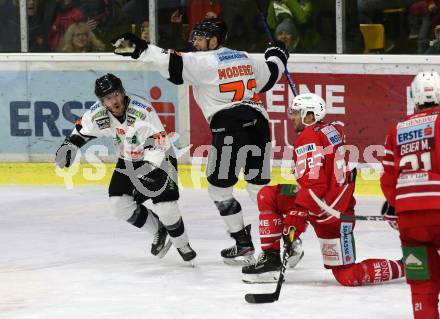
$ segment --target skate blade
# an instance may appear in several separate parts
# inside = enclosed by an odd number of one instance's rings
[[[240,256],[233,258],[223,258],[224,263],[230,265],[239,265],[244,266],[254,264],[256,263],[256,261],[253,255],[249,255],[245,256]]]
[[[298,263],[300,262],[304,255],[304,252],[300,252],[302,253],[299,255],[290,256],[288,259],[288,264],[289,268],[295,268]]]
[[[162,258],[166,255],[170,248],[172,244],[171,240],[168,240],[162,249],[156,256],[160,259]]]
[[[186,261],[184,262],[186,266],[188,266],[192,268],[195,268],[196,266],[195,261],[194,263],[194,259],[193,259],[189,261]]]
[[[276,271],[271,271],[259,274],[242,274],[242,281],[248,284],[261,283],[276,283],[278,280],[280,271],[278,270]]]

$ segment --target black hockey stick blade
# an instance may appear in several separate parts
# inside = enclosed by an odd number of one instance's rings
[[[245,295],[245,300],[249,303],[257,304],[264,303],[273,303],[273,302],[278,300],[279,294],[273,293],[269,293],[255,294],[249,293]]]
[[[266,303],[271,303],[277,301],[279,298],[282,285],[284,281],[284,275],[286,270],[286,266],[288,261],[289,253],[291,249],[295,233],[295,227],[290,227],[287,239],[287,243],[283,253],[282,264],[279,277],[277,282],[277,286],[275,292],[271,293],[254,294],[250,293],[245,295],[245,300],[249,303],[255,304]]]

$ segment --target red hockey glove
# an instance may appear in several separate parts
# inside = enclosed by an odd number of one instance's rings
[[[399,228],[398,229],[397,215],[396,215],[394,207],[393,207],[386,201],[385,201],[382,207],[381,214],[382,214],[384,218],[393,229],[398,230]]]
[[[284,213],[283,214],[283,235],[288,235],[290,227],[295,227],[296,231],[295,238],[297,238],[301,233],[305,232],[308,225],[308,214],[307,210],[301,207],[297,207]]]

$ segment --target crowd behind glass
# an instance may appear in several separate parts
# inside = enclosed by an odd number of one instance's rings
[[[28,52],[112,52],[110,40],[127,31],[133,32],[145,39],[149,40],[149,7],[148,0],[26,0],[26,9],[28,28]],[[344,53],[430,54],[437,54],[440,49],[440,0],[345,0],[345,17],[346,28]],[[255,53],[264,52],[268,41],[261,18],[254,0],[158,0],[157,7],[158,45],[164,48],[171,48],[182,51],[192,50],[188,41],[191,28],[203,18],[221,17],[228,25],[228,35],[225,45],[231,48]],[[290,53],[336,53],[336,9],[335,0],[259,0],[265,10],[268,24],[277,39],[285,43]],[[19,0],[0,0],[0,53],[21,53]],[[384,38],[381,44],[370,47],[369,41],[378,42],[379,37]]]

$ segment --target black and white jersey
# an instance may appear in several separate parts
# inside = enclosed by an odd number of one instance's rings
[[[165,50],[150,44],[140,57],[141,61],[154,64],[165,78],[176,84],[186,83],[192,85],[195,99],[202,111],[208,122],[215,113],[223,109],[229,108],[239,104],[248,104],[261,112],[268,119],[267,113],[255,93],[267,91],[276,83],[283,73],[284,65],[281,59],[276,56],[271,56],[267,60],[250,57],[247,52],[233,50],[223,47],[216,50],[197,52],[182,53],[171,50]]]
[[[114,144],[121,158],[132,161],[144,160],[152,163],[157,166],[160,166],[170,145],[163,126],[154,108],[143,98],[133,95],[127,95],[128,99],[128,103],[126,106],[125,118],[122,123],[115,117],[108,110],[99,100],[82,116],[80,125],[77,125],[71,134],[78,135],[87,140],[91,137],[107,137],[112,138]]]

